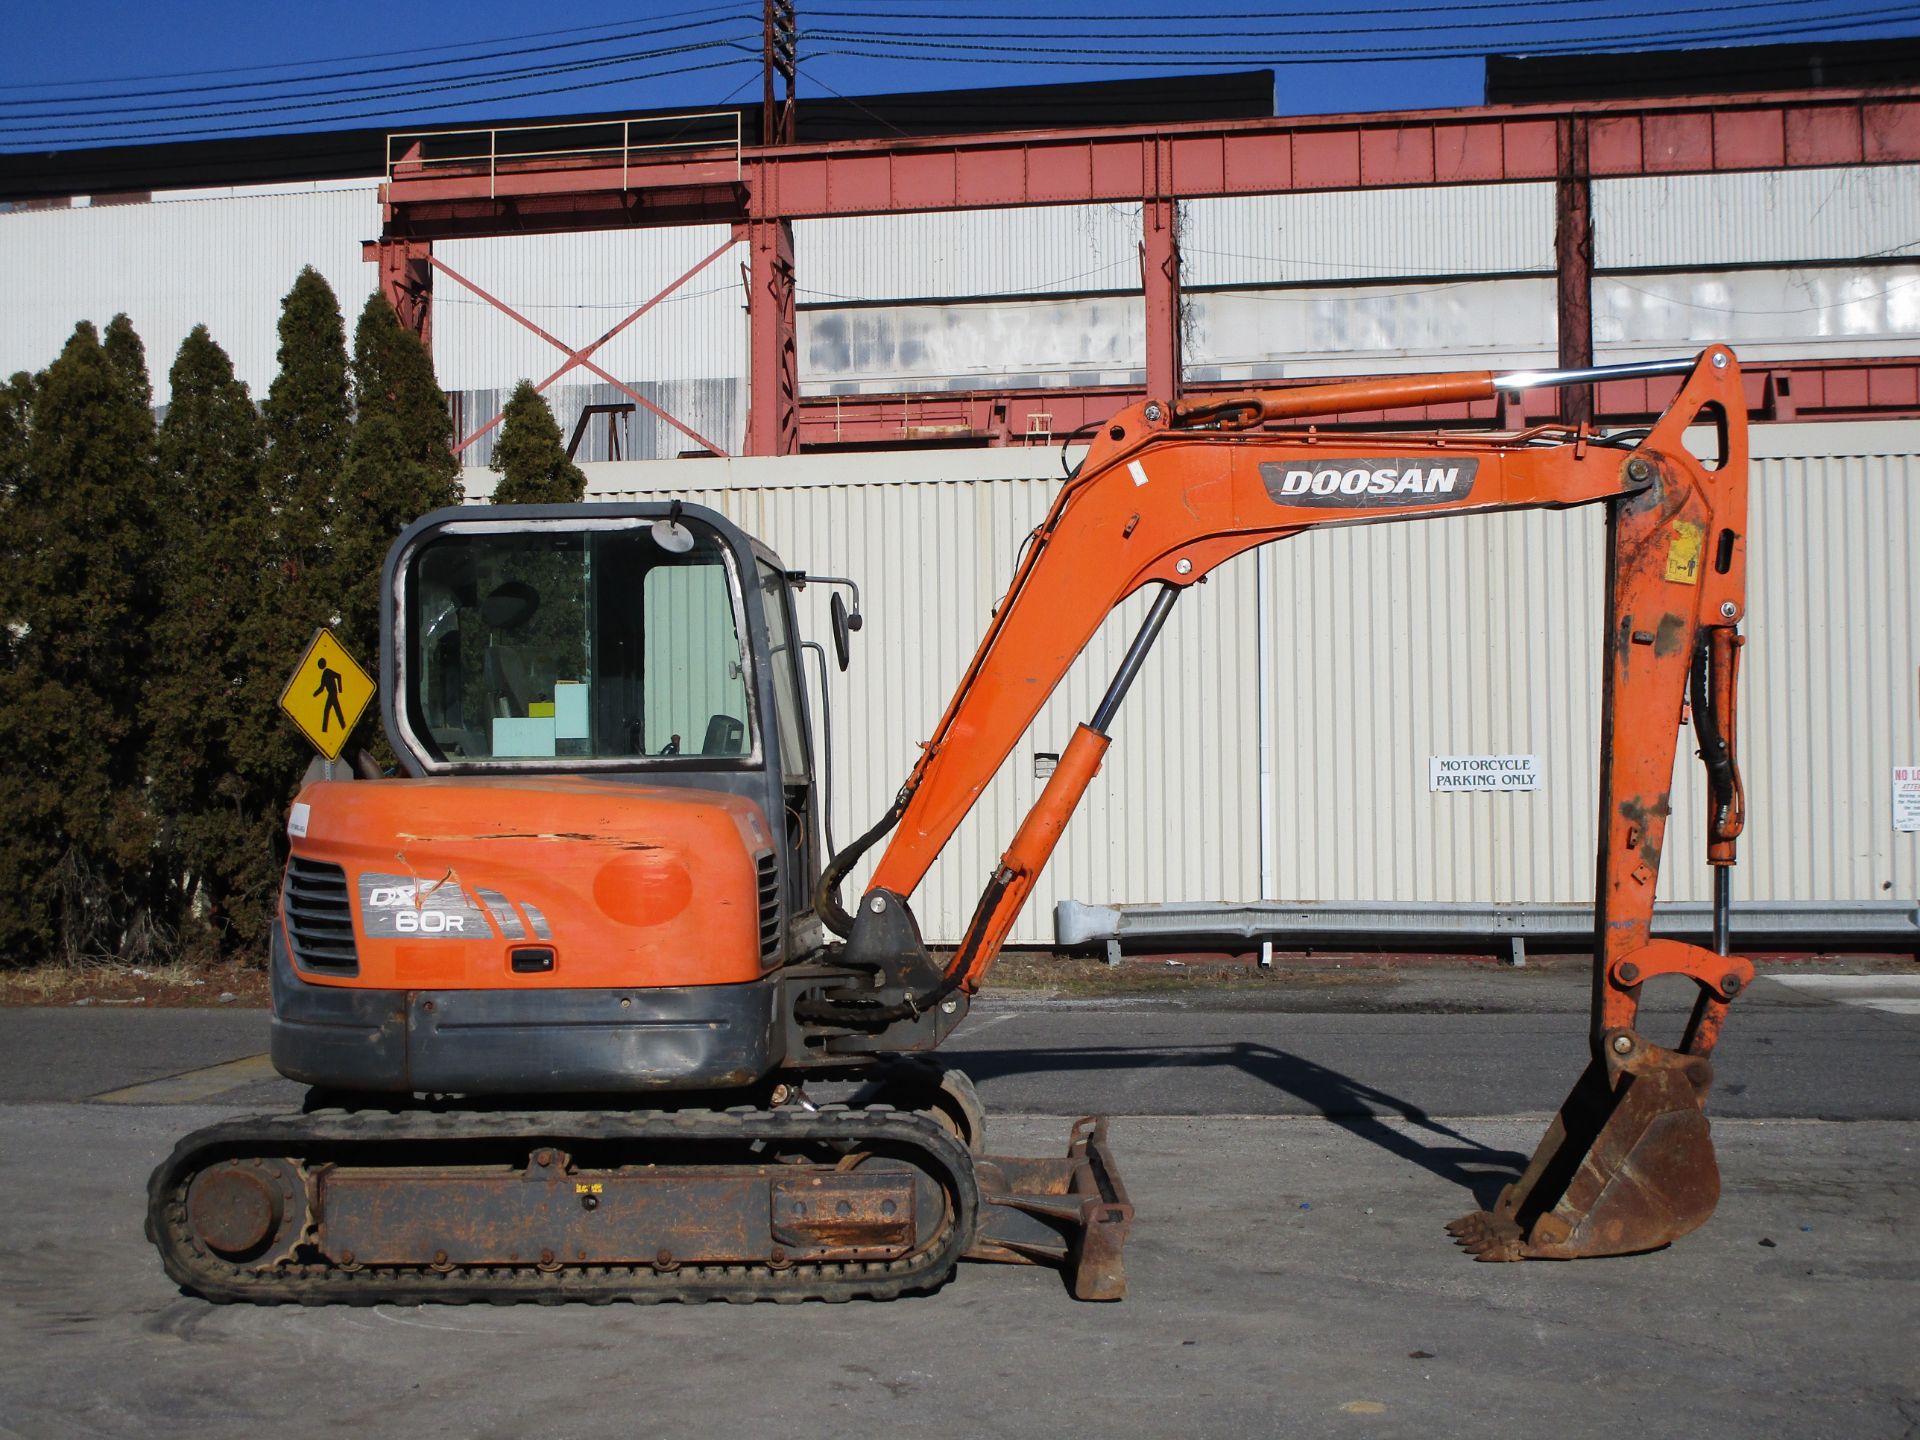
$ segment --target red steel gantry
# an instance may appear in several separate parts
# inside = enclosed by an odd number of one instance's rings
[[[1018,440],[1041,412],[1056,435],[1109,413],[1137,393],[1125,387],[799,398],[792,222],[837,216],[1100,202],[1140,204],[1147,346],[1146,391],[1171,400],[1181,388],[1178,205],[1183,199],[1292,192],[1548,181],[1556,186],[1559,363],[1571,369],[1591,364],[1592,180],[1605,178],[1920,163],[1920,87],[1439,110],[1397,114],[1191,122],[1160,125],[745,146],[734,122],[731,139],[655,144],[631,122],[584,128],[621,135],[618,144],[535,146],[498,144],[509,130],[398,136],[391,142],[380,238],[365,247],[403,321],[430,338],[434,274],[444,274],[508,311],[433,257],[435,240],[727,222],[735,241],[747,241],[750,350],[747,454],[795,454],[803,445],[876,444],[916,439]],[[1749,368],[1749,401],[1775,418],[1920,415],[1920,362],[1898,356]],[[1673,384],[1653,379],[1562,392],[1563,419],[1657,415]],[[605,335],[576,350],[515,314],[568,358],[550,378],[583,366],[657,413],[664,413],[592,363],[592,352],[696,272],[690,272]],[[1496,418],[1492,410],[1459,405],[1354,420]],[[719,447],[665,416],[709,451]]]

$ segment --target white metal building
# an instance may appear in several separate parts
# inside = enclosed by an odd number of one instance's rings
[[[1537,366],[1555,361],[1553,186],[1515,184],[1216,198],[1181,205],[1186,376],[1196,382],[1327,374]],[[1140,383],[1145,357],[1136,206],[1078,205],[797,222],[801,391],[816,395]],[[1920,167],[1894,165],[1594,181],[1596,362],[1667,356],[1724,340],[1754,359],[1920,355]],[[349,323],[376,280],[359,247],[380,230],[376,186],[368,182],[169,193],[149,203],[0,213],[0,370],[37,369],[54,357],[76,320],[127,312],[147,343],[160,404],[172,353],[194,323],[206,323],[258,397],[275,373],[277,305],[302,265],[314,265],[337,290]],[[724,226],[441,242],[438,258],[565,341],[589,341],[726,240]],[[730,451],[738,450],[745,420],[746,315],[737,257],[727,256],[617,337],[595,358]],[[514,381],[556,369],[558,352],[515,320],[451,284],[435,300],[435,362],[469,429],[493,415]],[[643,415],[622,454],[629,459],[673,456],[685,440]],[[560,383],[550,394],[564,431],[583,405],[616,398],[610,386]],[[605,436],[590,428],[583,458],[604,458]],[[485,464],[487,439],[465,457]]]
[[[1590,893],[1598,669],[1600,518],[1591,510],[1325,532],[1234,562],[1184,600],[1121,717],[1114,753],[1014,939],[1046,942],[1051,901],[1253,900],[1284,899],[1579,901]],[[1920,650],[1912,562],[1920,544],[1920,421],[1758,426],[1751,548],[1752,609],[1742,739],[1753,811],[1736,897],[1914,903],[1920,895],[1920,836],[1891,826],[1891,767],[1920,763]],[[1186,374],[1196,381],[1554,363],[1553,187],[1514,185],[1205,199],[1181,206]],[[596,496],[679,494],[724,510],[797,566],[859,578],[870,617],[851,676],[835,682],[834,822],[843,841],[881,812],[939,711],[1060,476],[1055,448],[592,465]],[[802,391],[823,394],[1139,382],[1144,350],[1137,211],[1105,205],[798,222]],[[1920,168],[1863,167],[1594,182],[1596,361],[1673,356],[1722,339],[1750,358],[1920,355]],[[193,323],[207,323],[258,397],[273,378],[278,304],[302,264],[326,274],[351,318],[375,281],[359,250],[381,225],[374,182],[171,193],[146,204],[0,212],[0,368],[37,369],[53,358],[76,320],[128,312],[147,344],[159,404],[173,351]],[[727,238],[723,227],[441,243],[438,256],[566,341],[588,340]],[[745,424],[746,320],[738,268],[729,257],[607,346],[600,362],[732,450]],[[931,877],[919,907],[930,939],[955,938],[992,863],[1036,791],[1032,753],[1057,750],[1092,706],[1138,616],[1113,620]],[[500,312],[448,286],[435,299],[435,364],[470,428],[490,416],[515,380],[555,368],[554,350]],[[1545,779],[1526,795],[1429,794],[1426,757],[1446,753],[1537,753]],[[1695,781],[1685,779],[1662,894],[1704,899]],[[1259,786],[1256,703],[1274,704],[1278,743],[1270,791]],[[669,457],[680,439],[641,416],[623,453]],[[551,394],[563,428],[600,392],[562,384]],[[1274,641],[1265,657],[1254,644],[1262,606]],[[606,453],[596,430],[581,457]]]

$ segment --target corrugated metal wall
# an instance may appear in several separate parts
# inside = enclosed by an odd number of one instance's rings
[[[1602,589],[1602,515],[1595,509],[1324,530],[1270,548],[1278,899],[1584,901],[1591,893]],[[1920,424],[1775,426],[1756,430],[1750,616],[1741,734],[1753,819],[1735,884],[1738,898],[1857,900],[1920,897],[1920,839],[1891,831],[1890,767],[1920,761],[1920,628],[1908,565],[1920,548]],[[848,676],[834,676],[835,821],[842,843],[882,812],[958,678],[1012,569],[1020,540],[1041,518],[1059,482],[1052,452],[1038,449],[590,467],[594,495],[675,494],[718,508],[773,545],[789,565],[856,577],[869,615]],[[1053,901],[1128,902],[1259,898],[1254,555],[1234,561],[1184,597],[1121,715],[1109,760],[1014,935],[1020,943],[1046,943]],[[1138,597],[1108,623],[931,875],[916,905],[930,938],[956,938],[996,857],[1038,791],[1032,754],[1058,750],[1097,701],[1145,607]],[[1544,779],[1530,794],[1429,794],[1429,754],[1537,753]],[[1699,826],[1700,778],[1683,732],[1663,898],[1707,899]],[[814,638],[826,635],[825,594],[803,595],[801,623]]]
[[[1920,254],[1920,166],[1878,166],[1601,180],[1592,184],[1596,267],[1601,270],[1714,265],[1773,265],[1804,261],[1852,261]]]
[[[206,324],[258,401],[277,372],[279,304],[303,266],[311,265],[327,278],[341,300],[348,328],[378,279],[361,257],[361,241],[378,233],[379,210],[371,183],[365,187],[40,211],[0,214],[0,371],[39,370],[54,359],[80,319],[104,326],[118,311],[127,313],[146,345],[157,405],[168,403],[167,373],[181,341],[196,324]]]
[[[1188,201],[1181,204],[1183,279],[1188,286],[1323,284],[1338,280],[1376,280],[1409,277],[1550,273],[1553,267],[1554,191],[1548,184],[1503,184],[1482,186],[1248,196]]]
[[[1592,286],[1595,362],[1607,363],[1688,353],[1715,341],[1732,345],[1749,360],[1920,354],[1920,263],[1857,266],[1769,268],[1698,273],[1597,275]]]
[[[577,347],[597,338],[728,241],[728,225],[439,242],[434,251],[445,263],[561,340]],[[745,374],[746,324],[741,266],[745,246],[735,245],[594,354],[594,361],[621,378],[673,381]],[[559,367],[566,356],[522,324],[448,279],[435,284],[435,346],[440,383],[447,391],[506,386],[523,377],[538,381]]]
[[[1553,279],[1514,278],[1487,280],[1447,280],[1359,289],[1328,287],[1190,292],[1184,298],[1184,376],[1194,382],[1305,376],[1419,372],[1454,368],[1506,370],[1552,365],[1557,355]]]
[[[999,297],[1140,290],[1140,206],[1100,204],[867,216],[796,222],[794,232],[797,295],[801,302],[862,302]]]
[[[1645,358],[1721,340],[1754,359],[1920,354],[1920,208],[1920,166],[1885,166],[1595,181],[1593,188],[1596,275],[1593,297],[1596,359],[1602,363]]]
[[[1531,367],[1553,358],[1552,186],[1523,184],[1220,198],[1182,204],[1185,373],[1197,382],[1447,366]],[[1145,369],[1137,206],[1080,205],[812,221],[795,226],[802,390],[812,394],[1137,383]],[[1638,359],[1728,339],[1755,359],[1920,353],[1920,166],[1596,181],[1595,347],[1600,360]],[[0,214],[0,371],[44,366],[80,317],[128,311],[147,342],[162,403],[170,358],[192,323],[207,322],[258,395],[274,375],[276,306],[301,264],[312,263],[334,284],[350,320],[375,280],[358,244],[379,229],[376,192],[369,186],[298,191],[267,187],[150,204]],[[722,226],[449,242],[438,247],[444,260],[569,345],[591,340],[727,239],[726,227]],[[746,322],[737,251],[725,255],[605,347],[597,359],[725,449],[737,449],[745,422]],[[436,358],[444,388],[465,394],[465,427],[478,428],[516,378],[548,375],[561,358],[551,344],[445,278],[436,287]],[[693,444],[648,416],[634,417],[624,454],[667,457]],[[573,375],[552,396],[567,428],[599,382]]]

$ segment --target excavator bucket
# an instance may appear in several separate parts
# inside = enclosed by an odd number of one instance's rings
[[[1713,1075],[1707,1059],[1637,1042],[1638,1053],[1617,1061],[1593,1060],[1577,1082],[1520,1179],[1504,1189],[1492,1209],[1465,1215],[1446,1228],[1476,1260],[1566,1259],[1638,1253],[1660,1248],[1699,1227],[1712,1215],[1720,1195],[1720,1180],[1703,1106]]]

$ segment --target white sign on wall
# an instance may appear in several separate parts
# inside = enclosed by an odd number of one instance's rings
[[[1538,788],[1540,776],[1538,755],[1462,755],[1429,757],[1429,792],[1456,791],[1462,792],[1529,791]]]
[[[1893,771],[1893,826],[1896,831],[1920,832],[1920,766],[1910,767],[1895,767]]]

